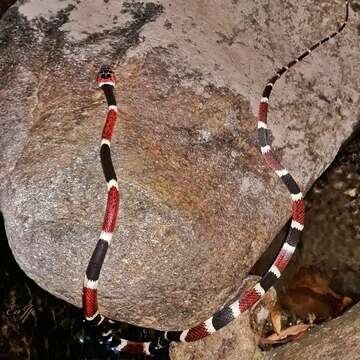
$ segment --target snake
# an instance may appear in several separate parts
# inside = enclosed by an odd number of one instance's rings
[[[97,296],[98,282],[101,270],[105,257],[113,236],[117,219],[120,199],[119,187],[111,157],[110,144],[118,113],[114,90],[116,83],[116,76],[109,65],[102,65],[96,79],[97,86],[103,90],[108,107],[108,111],[102,134],[100,150],[100,157],[105,180],[107,184],[107,203],[101,233],[87,267],[84,279],[82,295],[82,302],[86,322],[90,325],[100,327],[103,341],[112,351],[154,356],[174,342],[192,342],[203,338],[219,330],[254,306],[275,283],[280,277],[292,257],[300,240],[304,225],[305,208],[304,203],[304,196],[295,180],[275,156],[268,141],[268,123],[267,119],[270,96],[276,82],[291,68],[306,58],[316,49],[343,31],[348,21],[349,15],[349,0],[345,1],[345,18],[341,26],[335,31],[314,44],[299,56],[281,68],[267,81],[260,100],[257,121],[257,131],[259,147],[263,158],[268,166],[281,180],[289,192],[292,206],[292,213],[290,227],[286,237],[275,259],[263,277],[254,285],[240,294],[237,300],[219,310],[208,319],[193,327],[180,331],[158,331],[155,339],[145,342],[132,341],[118,337],[114,334],[114,330],[121,322],[114,321],[100,314]]]

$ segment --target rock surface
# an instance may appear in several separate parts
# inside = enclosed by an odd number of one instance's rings
[[[247,312],[222,329],[208,337],[192,343],[173,344],[170,350],[170,354],[171,360],[248,360],[262,357],[262,354],[257,344],[267,317],[274,306],[276,302],[276,295],[275,290],[271,289],[264,297],[253,309]],[[245,279],[241,289],[245,289],[255,284],[258,278],[253,275]]]
[[[326,323],[313,329],[303,338],[296,342],[288,344],[277,349],[266,355],[264,360],[285,360],[289,359],[296,360],[305,360],[309,359],[320,360],[340,359],[345,360],[360,360],[360,302],[351,309],[342,316]]]
[[[80,306],[83,275],[101,225],[107,191],[98,157],[99,139],[106,112],[103,95],[94,89],[94,76],[101,62],[113,63],[119,82],[115,90],[119,99],[120,117],[112,143],[113,161],[117,170],[122,197],[118,229],[100,279],[100,303],[104,313],[112,318],[162,329],[182,329],[206,318],[234,295],[248,271],[289,217],[291,210],[288,194],[278,178],[267,169],[258,150],[255,131],[258,101],[263,87],[275,68],[290,60],[310,44],[332,31],[344,12],[343,5],[327,0],[309,7],[307,1],[239,2],[167,1],[153,2],[71,1],[21,1],[7,11],[0,23],[0,115],[0,208],[4,215],[7,233],[14,256],[24,271],[41,286],[58,297]],[[305,191],[331,162],[343,141],[349,136],[358,118],[360,77],[360,56],[354,44],[358,42],[356,14],[351,11],[352,23],[343,35],[315,53],[277,85],[271,104],[272,143],[279,157]]]

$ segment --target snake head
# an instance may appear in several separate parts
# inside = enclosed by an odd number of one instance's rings
[[[97,76],[96,81],[99,87],[100,87],[106,84],[110,85],[115,86],[116,80],[115,74],[114,73],[109,65],[105,65],[101,66],[100,70]]]

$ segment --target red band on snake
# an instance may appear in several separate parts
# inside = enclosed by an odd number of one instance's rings
[[[279,70],[267,83],[263,91],[259,106],[259,113],[257,122],[259,143],[261,152],[266,163],[280,178],[288,189],[292,203],[292,218],[289,232],[274,262],[259,282],[251,288],[245,291],[238,300],[216,312],[213,316],[196,326],[186,330],[161,332],[152,342],[136,342],[114,337],[111,329],[116,327],[116,322],[106,318],[99,313],[97,298],[97,289],[100,272],[107,250],[112,238],[115,227],[119,204],[119,193],[117,181],[111,158],[110,143],[116,120],[117,112],[116,102],[113,90],[115,86],[116,79],[109,66],[103,66],[98,74],[97,83],[104,92],[109,108],[103,131],[100,151],[101,161],[105,178],[108,188],[108,199],[101,234],[87,268],[83,288],[83,306],[85,317],[89,324],[101,327],[104,338],[112,349],[120,352],[141,353],[153,355],[173,341],[189,342],[199,340],[220,329],[256,304],[281,275],[291,258],[299,241],[304,225],[304,204],[303,195],[294,179],[275,157],[267,140],[268,132],[267,119],[269,98],[276,81],[297,63],[303,60],[315,49],[337,35],[345,28],[349,15],[349,1],[345,1],[346,13],[344,22],[336,31],[315,44],[298,57]]]

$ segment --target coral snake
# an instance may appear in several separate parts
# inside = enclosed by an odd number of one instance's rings
[[[281,179],[290,193],[292,204],[292,217],[289,232],[274,262],[259,282],[249,289],[243,292],[237,300],[231,304],[222,308],[205,321],[189,329],[181,331],[168,331],[160,332],[153,341],[145,342],[137,342],[123,339],[114,335],[113,331],[118,323],[109,319],[100,314],[97,299],[98,280],[103,262],[114,232],[120,200],[118,184],[111,158],[110,143],[117,116],[116,100],[113,91],[116,81],[115,75],[109,66],[102,66],[96,80],[98,85],[104,92],[108,106],[108,111],[102,134],[100,153],[102,167],[108,190],[107,206],[99,239],[89,262],[84,280],[82,301],[86,321],[91,325],[100,326],[104,342],[114,351],[133,353],[143,353],[149,355],[155,355],[162,349],[168,347],[171,342],[192,342],[203,338],[215,332],[223,327],[256,304],[259,300],[281,275],[291,258],[299,241],[304,225],[304,204],[303,195],[294,179],[275,157],[267,140],[268,131],[267,118],[269,97],[276,81],[297,63],[303,60],[314,50],[341,32],[346,25],[349,15],[349,1],[346,1],[346,13],[344,22],[337,30],[312,46],[298,57],[281,68],[267,83],[264,89],[260,100],[257,124],[258,139],[262,155],[266,163]]]

